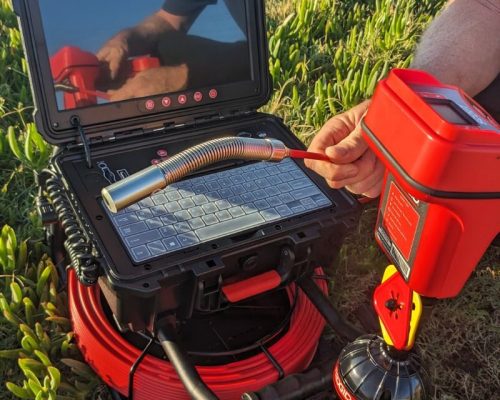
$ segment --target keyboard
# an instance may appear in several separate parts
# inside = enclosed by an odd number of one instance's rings
[[[139,263],[222,237],[283,220],[318,209],[331,206],[331,202],[293,160],[285,159],[279,163],[263,162],[254,163],[184,180],[173,184],[143,200],[130,206],[116,214],[112,213],[103,205],[129,254],[135,263]]]

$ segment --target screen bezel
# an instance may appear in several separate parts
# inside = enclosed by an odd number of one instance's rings
[[[186,91],[167,93],[173,100],[180,93],[185,94],[191,101],[184,105],[172,104],[168,109],[161,107],[161,100],[166,94],[147,97],[155,101],[157,107],[151,111],[145,108],[145,98],[137,99],[67,110],[58,110],[50,66],[49,56],[45,39],[39,3],[27,0],[17,0],[14,5],[19,17],[36,105],[35,118],[38,128],[48,141],[55,144],[74,141],[79,132],[73,125],[75,115],[86,130],[88,137],[97,136],[104,130],[128,129],[132,126],[150,125],[158,120],[167,125],[182,123],[205,114],[222,114],[227,111],[255,109],[267,102],[270,95],[270,79],[267,64],[267,44],[265,32],[264,5],[262,0],[245,0],[247,19],[248,45],[250,54],[251,80],[215,86],[218,92],[218,99],[197,103],[192,100],[193,94],[199,90],[206,92],[209,88],[196,88]]]

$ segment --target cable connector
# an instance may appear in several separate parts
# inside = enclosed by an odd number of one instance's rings
[[[37,195],[36,200],[36,209],[39,216],[43,225],[45,226],[54,224],[58,222],[58,217],[54,207],[49,201],[46,196],[42,195]]]

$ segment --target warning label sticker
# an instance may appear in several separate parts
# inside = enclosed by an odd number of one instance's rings
[[[388,234],[401,253],[408,262],[419,223],[420,216],[415,207],[414,203],[404,195],[402,191],[398,188],[394,182],[391,182],[383,215],[383,219],[382,223]]]

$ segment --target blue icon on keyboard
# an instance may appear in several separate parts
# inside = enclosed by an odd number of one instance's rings
[[[276,222],[311,211],[331,206],[331,202],[308,176],[290,159],[286,159],[278,164],[266,162],[255,163],[181,181],[173,184],[161,191],[121,211],[117,214],[112,214],[105,208],[116,230],[134,262],[144,262],[155,257],[167,254],[252,228],[257,228],[270,222]]]

